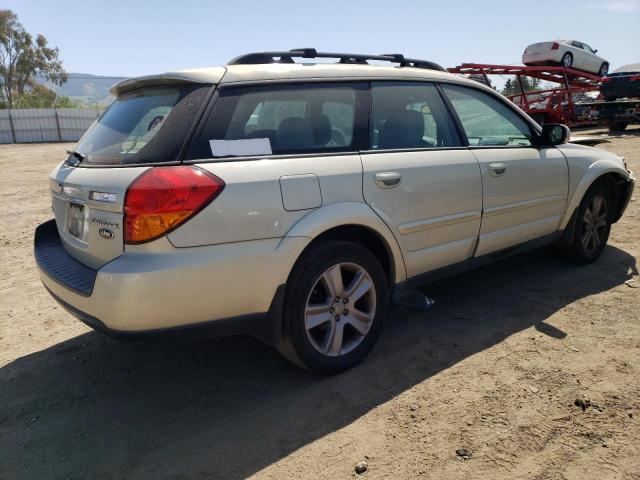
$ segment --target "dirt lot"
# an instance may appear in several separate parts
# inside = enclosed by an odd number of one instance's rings
[[[291,367],[271,349],[251,339],[237,338],[174,344],[122,344],[89,330],[55,304],[40,284],[31,252],[34,226],[51,217],[46,177],[68,144],[0,146],[0,282],[0,478],[164,478],[341,478],[433,478],[640,479],[640,290],[624,283],[638,274],[636,265],[640,252],[640,204],[637,192],[624,219],[613,228],[611,243],[598,263],[584,268],[566,264],[544,251],[532,252],[427,288],[437,304],[425,314],[395,312],[381,342],[366,362],[343,375],[322,379]],[[640,128],[601,147],[626,156],[634,171],[640,172]],[[369,469],[361,476],[354,474],[354,464],[366,459]],[[455,451],[468,448],[471,457],[465,460]],[[573,404],[578,399],[588,399],[584,409]]]

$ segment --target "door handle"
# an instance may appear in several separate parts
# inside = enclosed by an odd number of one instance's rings
[[[395,187],[399,185],[401,180],[401,175],[396,172],[379,172],[374,175],[374,179],[376,183],[379,188],[391,188]]]
[[[503,175],[506,171],[506,165],[503,163],[492,163],[488,165],[489,171],[491,175],[497,177]]]

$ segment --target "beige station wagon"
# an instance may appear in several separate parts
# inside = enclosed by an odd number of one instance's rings
[[[369,354],[382,330],[392,301],[417,284],[526,249],[553,243],[575,262],[586,263],[596,260],[605,248],[611,225],[621,218],[635,183],[623,159],[606,151],[568,143],[568,128],[553,124],[541,128],[506,98],[479,83],[449,74],[436,64],[399,55],[367,55],[317,52],[311,49],[241,55],[224,66],[128,79],[112,88],[118,98],[84,135],[73,152],[49,176],[55,219],[36,228],[35,255],[45,287],[67,310],[95,329],[122,338],[153,337],[166,334],[215,335],[251,334],[273,345],[296,364],[327,374],[351,367]]]

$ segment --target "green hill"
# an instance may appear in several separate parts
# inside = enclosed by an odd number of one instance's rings
[[[60,86],[51,83],[42,78],[38,78],[37,81],[42,84],[55,91],[58,96],[66,96],[83,105],[93,107],[98,106],[103,107],[107,106],[112,102],[114,98],[109,92],[110,87],[127,77],[105,76],[77,73],[69,73],[67,82]]]

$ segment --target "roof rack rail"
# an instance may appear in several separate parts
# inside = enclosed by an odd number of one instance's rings
[[[320,52],[313,48],[299,48],[287,51],[279,51],[259,52],[251,53],[239,56],[231,60],[228,65],[273,64],[274,63],[291,64],[296,63],[293,58],[333,58],[338,59],[338,63],[345,64],[368,64],[369,60],[390,62],[399,64],[400,67],[411,67],[442,71],[448,71],[435,62],[425,60],[405,58],[404,55],[396,53],[392,54],[371,55],[363,54],[338,53]]]

